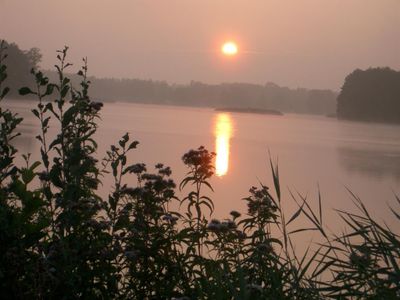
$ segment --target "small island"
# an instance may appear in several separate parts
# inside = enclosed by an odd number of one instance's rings
[[[257,114],[264,114],[271,115],[282,116],[283,114],[282,112],[275,110],[270,109],[250,108],[251,107],[243,108],[233,108],[223,107],[221,108],[215,108],[215,111],[228,112],[246,113]]]

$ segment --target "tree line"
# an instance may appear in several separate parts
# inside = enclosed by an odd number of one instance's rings
[[[24,50],[20,49],[18,45],[14,43],[10,43],[6,41],[3,41],[4,48],[7,48],[7,55],[8,75],[4,83],[10,88],[10,96],[15,98],[19,97],[18,88],[22,86],[27,86],[31,87],[35,84],[30,73],[32,69],[38,68],[42,58],[42,54],[40,53],[40,49],[35,47],[28,50]]]
[[[266,109],[272,109],[284,112],[316,114],[335,114],[337,93],[330,90],[307,89],[303,88],[292,89],[287,87],[283,87],[270,82],[263,85],[258,84],[236,83],[208,84],[192,80],[189,84],[172,84],[162,81],[135,79],[121,79],[88,77],[92,83],[92,97],[104,101],[124,101],[128,102],[173,105],[177,105],[215,108],[222,107]],[[6,83],[11,89],[10,98],[18,98],[17,87],[22,85],[27,86],[33,86],[30,74],[31,68],[38,68],[42,57],[38,48],[33,48],[27,51],[21,50],[15,43],[7,43],[9,58],[7,62],[9,66],[9,76]],[[52,80],[57,80],[57,74],[53,71],[43,71]],[[79,78],[73,74],[69,74],[72,82],[79,83]]]
[[[93,78],[93,96],[105,99],[112,99],[146,103],[177,105],[208,107],[216,108],[221,107],[246,108],[272,109],[284,112],[319,114],[329,114],[334,113],[336,105],[336,93],[329,90],[310,90],[302,88],[294,89],[283,87],[273,83],[268,83],[264,85],[244,83],[225,83],[212,85],[196,81],[192,81],[188,84],[171,84],[149,80],[148,81],[135,79],[101,79]]]
[[[122,101],[138,103],[174,105],[218,108],[223,107],[234,108],[271,109],[291,113],[297,113],[331,115],[337,114],[338,119],[400,123],[400,72],[387,68],[372,68],[365,70],[357,69],[346,77],[342,88],[339,94],[330,90],[309,89],[301,88],[294,89],[283,87],[271,82],[265,84],[233,83],[208,84],[192,80],[189,84],[171,84],[164,81],[88,77],[92,84],[92,96],[96,99],[103,101]],[[10,66],[5,84],[10,88],[10,98],[19,98],[17,90],[20,85],[32,87],[34,83],[30,74],[31,69],[38,69],[42,56],[38,48],[32,48],[28,50],[21,50],[17,44],[5,42],[8,55],[7,64]],[[53,71],[43,71],[52,80],[57,80],[57,74]],[[74,84],[79,84],[79,77],[69,73],[71,80]]]

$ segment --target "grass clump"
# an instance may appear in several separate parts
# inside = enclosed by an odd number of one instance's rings
[[[214,170],[213,164],[214,154],[203,147],[187,152],[182,159],[189,171],[178,188],[187,195],[181,199],[176,196],[177,186],[171,177],[171,168],[158,163],[151,172],[145,164],[129,162],[129,153],[137,148],[139,143],[126,134],[116,144],[111,146],[101,162],[96,158],[97,144],[94,137],[102,104],[90,99],[86,60],[78,74],[81,78],[80,88],[74,88],[64,72],[71,65],[67,60],[67,47],[57,54],[58,83],[51,83],[41,71],[32,70],[37,89],[21,88],[20,93],[24,95],[35,95],[38,99],[37,107],[32,111],[42,128],[37,137],[40,143],[41,161],[31,162],[29,154],[24,156],[25,166],[17,166],[14,161],[19,153],[12,143],[17,134],[16,127],[23,120],[7,109],[0,108],[0,296],[6,299],[295,299],[395,299],[400,296],[399,237],[392,230],[378,223],[372,218],[359,199],[353,197],[360,214],[338,212],[350,230],[345,234],[330,236],[325,232],[320,199],[318,212],[314,211],[304,197],[291,195],[298,205],[298,210],[286,220],[282,206],[278,168],[271,163],[276,198],[266,186],[252,187],[245,199],[248,209],[246,213],[233,211],[223,220],[213,219],[214,202],[203,190],[212,190],[209,180]],[[295,233],[308,230],[319,232],[326,242],[311,248],[300,258],[296,253],[292,238]],[[0,48],[0,94],[2,100],[9,91],[1,85],[6,77],[5,50],[2,44]],[[101,198],[98,193],[101,175],[113,177],[113,185],[107,197]],[[301,217],[306,218],[312,225],[308,228],[292,228],[295,220]],[[61,131],[53,138],[49,137],[48,132],[51,122],[57,123]],[[179,204],[180,211],[170,210],[174,202]],[[392,207],[393,214],[399,219],[400,213]]]

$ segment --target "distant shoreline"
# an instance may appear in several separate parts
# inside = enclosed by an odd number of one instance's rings
[[[228,112],[248,113],[255,114],[261,114],[272,115],[281,116],[285,115],[281,112],[276,110],[269,109],[249,108],[234,108],[222,107],[220,108],[215,108],[215,111]]]

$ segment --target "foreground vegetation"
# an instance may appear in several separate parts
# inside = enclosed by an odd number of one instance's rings
[[[5,299],[258,299],[397,299],[400,295],[400,238],[394,232],[376,222],[355,196],[354,201],[359,209],[359,215],[339,211],[340,218],[349,226],[346,234],[331,236],[325,231],[320,198],[318,210],[314,211],[304,197],[292,195],[299,208],[293,215],[286,217],[282,207],[278,168],[271,163],[275,198],[266,186],[252,187],[246,200],[248,211],[244,214],[234,211],[224,220],[212,219],[213,201],[203,193],[205,189],[212,189],[209,180],[212,175],[214,154],[201,147],[185,154],[182,159],[188,170],[187,176],[177,187],[188,195],[179,200],[176,196],[177,186],[171,178],[171,169],[159,163],[151,173],[143,163],[130,163],[128,155],[139,145],[127,134],[112,146],[101,161],[97,160],[95,134],[102,104],[91,100],[88,93],[89,85],[86,62],[78,74],[82,78],[79,89],[72,87],[64,72],[71,65],[66,61],[67,48],[58,52],[58,83],[51,83],[40,71],[32,70],[36,85],[36,89],[20,88],[20,94],[37,96],[38,103],[33,112],[42,128],[36,138],[40,141],[41,162],[31,162],[29,155],[24,155],[25,166],[17,166],[14,160],[20,155],[12,143],[22,119],[7,109],[0,108],[0,296]],[[317,231],[325,242],[311,247],[302,257],[296,253],[292,236],[303,231]],[[0,99],[4,98],[9,90],[2,85],[6,77],[5,53],[2,45],[0,49]],[[107,198],[99,197],[98,190],[102,176],[112,176],[114,183]],[[292,228],[297,218],[306,218],[312,226],[308,228]],[[61,127],[58,135],[51,139],[47,133],[50,125]],[[180,211],[172,211],[173,202],[179,203]],[[398,220],[400,213],[393,208],[393,213]]]

